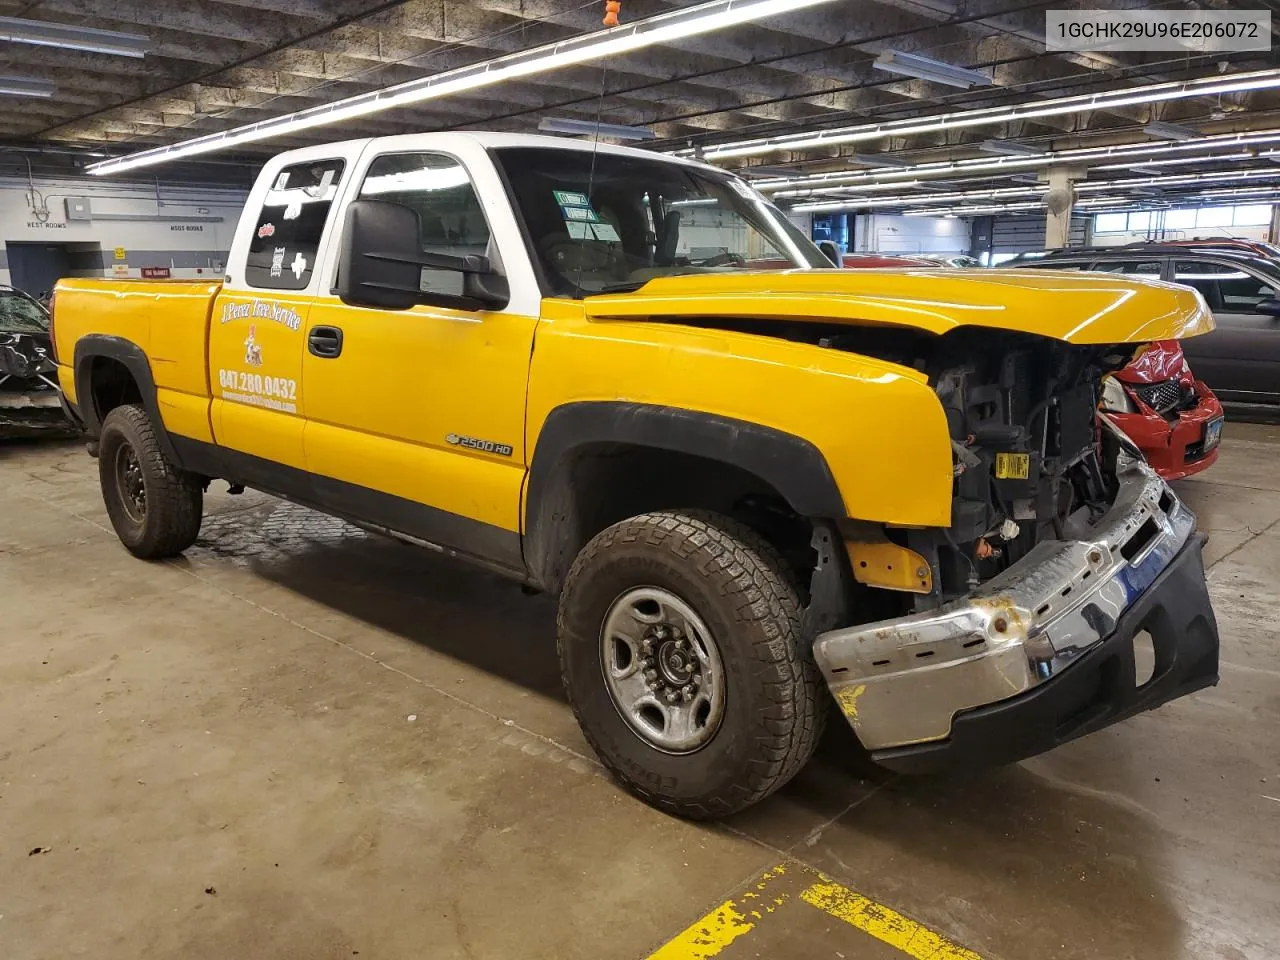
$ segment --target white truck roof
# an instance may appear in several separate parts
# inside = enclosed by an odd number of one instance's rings
[[[376,138],[362,138],[336,142],[326,145],[330,148],[356,146],[361,150],[370,144],[383,145],[393,144],[399,140],[413,140],[419,147],[426,140],[446,150],[450,142],[466,141],[486,148],[535,147],[605,153],[660,160],[713,170],[723,173],[723,169],[695,160],[684,158],[671,154],[575,138],[479,130],[475,131],[458,131],[414,133]],[[313,155],[318,148],[314,146],[279,154],[276,159],[287,159],[295,153]]]

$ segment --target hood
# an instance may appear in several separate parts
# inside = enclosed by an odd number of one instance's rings
[[[1187,338],[1213,330],[1215,324],[1200,294],[1188,287],[1129,276],[1047,270],[830,270],[765,272],[724,272],[655,278],[634,292],[587,297],[584,302],[587,317],[594,320],[717,317],[804,320],[846,325],[910,327],[941,335],[961,327],[981,327],[1041,335],[1076,344],[1101,344]]]

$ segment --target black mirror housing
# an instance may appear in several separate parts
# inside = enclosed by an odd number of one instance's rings
[[[1280,318],[1280,298],[1271,298],[1260,301],[1253,309],[1257,313],[1271,316],[1272,317]]]
[[[834,267],[843,267],[843,260],[838,246],[833,240],[822,240],[817,243],[818,248],[831,263]]]
[[[463,310],[502,309],[510,301],[509,286],[505,277],[493,271],[488,258],[471,255],[460,257],[424,252],[420,249],[421,222],[419,214],[410,207],[392,201],[361,199],[352,202],[348,208],[342,236],[336,292],[343,303],[379,309],[404,310],[420,303]],[[462,273],[463,289],[461,296],[421,289],[423,267]]]
[[[341,242],[336,293],[343,302],[353,305],[404,311],[419,302],[421,267],[416,261],[419,256],[420,218],[416,211],[401,204],[378,200],[355,200],[348,206]]]

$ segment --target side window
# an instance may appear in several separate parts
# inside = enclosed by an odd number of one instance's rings
[[[1270,284],[1233,265],[1191,261],[1176,261],[1174,281],[1191,286],[1201,293],[1210,309],[1214,311],[1245,313],[1252,312],[1259,302],[1276,297],[1276,291]]]
[[[490,256],[490,231],[478,197],[466,170],[459,161],[446,155],[417,153],[383,155],[372,161],[360,190],[360,198],[391,201],[411,208],[418,213],[421,225],[421,248],[423,252],[460,257],[469,255]],[[420,286],[423,291],[451,295],[463,295],[464,275],[458,272],[423,267]]]
[[[1160,279],[1162,271],[1162,263],[1158,260],[1111,260],[1109,261],[1098,261],[1091,268],[1095,271],[1117,273],[1147,277],[1153,279]]]
[[[250,287],[299,291],[307,286],[314,268],[318,250],[344,170],[344,162],[338,158],[288,166],[278,173],[259,213],[250,245],[246,268],[246,281]]]

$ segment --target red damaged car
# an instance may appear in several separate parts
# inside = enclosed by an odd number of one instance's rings
[[[1224,417],[1222,406],[1211,390],[1194,376],[1177,340],[1155,341],[1143,348],[1130,364],[1104,380],[1102,409],[1143,452],[1154,469],[1166,480],[1181,479],[1205,469],[1216,460]]]

